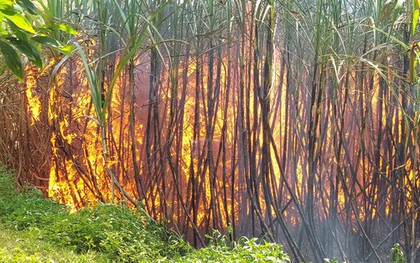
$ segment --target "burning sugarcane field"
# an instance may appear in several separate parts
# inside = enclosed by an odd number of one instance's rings
[[[414,0],[35,0],[0,0],[0,189],[0,236],[12,236],[0,240],[0,262],[394,262],[420,262],[420,85],[418,64],[420,52],[420,1]],[[35,251],[38,244],[47,247]]]

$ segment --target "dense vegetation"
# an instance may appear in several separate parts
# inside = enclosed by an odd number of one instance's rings
[[[1,67],[6,64],[22,82],[18,82],[7,72],[0,77],[0,162],[16,170],[16,182],[30,182],[55,201],[74,207],[90,207],[91,203],[125,202],[134,207],[142,206],[146,213],[138,211],[134,217],[142,224],[155,220],[164,222],[195,247],[208,245],[208,236],[219,237],[215,229],[228,232],[229,241],[243,236],[264,237],[271,242],[281,243],[296,262],[321,261],[326,257],[348,262],[386,261],[387,253],[398,242],[410,263],[418,261],[420,245],[420,94],[418,73],[420,0],[167,0],[0,0],[0,16],[4,30],[0,30]],[[58,232],[68,228],[65,222],[97,220],[96,215],[116,208],[99,206],[78,212],[66,221],[50,220],[62,225],[51,225],[50,234],[64,236],[63,240],[87,239],[87,248],[68,241],[77,251],[102,250],[115,239],[102,234],[81,236]],[[24,231],[45,219],[28,223],[23,215],[9,215]],[[171,236],[158,227],[153,233],[167,245]],[[215,244],[225,243],[220,236]],[[24,54],[28,63],[20,63]]]
[[[199,250],[194,249],[181,239],[168,232],[164,226],[153,221],[141,209],[134,211],[126,206],[120,205],[102,204],[83,209],[70,213],[66,207],[48,199],[43,199],[40,191],[29,186],[19,189],[15,188],[12,174],[8,173],[0,165],[0,262],[44,262],[48,261],[59,262],[288,262],[288,258],[284,253],[281,245],[267,243],[261,240],[243,238],[236,242],[228,242],[228,237],[221,235],[217,232],[208,237],[210,243],[208,247]]]

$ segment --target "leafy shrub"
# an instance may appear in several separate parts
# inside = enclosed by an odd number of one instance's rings
[[[406,261],[404,254],[404,253],[401,248],[399,244],[397,243],[392,247],[390,256],[391,258],[391,262],[394,263],[405,263]]]
[[[25,230],[31,227],[41,227],[50,225],[57,220],[57,217],[62,216],[67,213],[65,207],[51,200],[42,198],[42,193],[37,189],[28,186],[24,187],[24,191],[18,191],[14,184],[14,182],[12,174],[8,173],[0,165],[0,222],[11,228],[18,230]]]
[[[193,250],[185,256],[178,259],[178,262],[245,262],[276,262],[281,263],[290,261],[287,255],[283,252],[283,248],[280,244],[269,243],[265,241],[260,242],[255,238],[250,239],[243,237],[238,240],[233,242],[229,245],[228,244],[226,236],[222,235],[217,231],[214,231],[213,235],[206,237],[210,238],[208,247],[196,250]]]
[[[0,165],[0,217],[7,216],[18,216],[18,214],[25,214],[18,210],[23,210],[28,209],[36,213],[40,211],[37,210],[42,210],[55,213],[64,208],[64,206],[61,206],[55,202],[42,198],[42,193],[40,190],[28,185],[25,185],[19,189],[15,187],[14,179],[12,174],[6,171],[4,167]],[[10,217],[10,220],[4,219],[6,221],[11,221],[14,219]],[[10,214],[17,213],[14,215]]]
[[[100,204],[91,208],[86,208],[69,215],[63,220],[54,223],[44,231],[44,238],[48,239],[64,246],[71,246],[76,252],[83,253],[92,250],[98,251],[107,254],[111,260],[117,260],[121,262],[137,262],[145,260],[153,260],[162,258],[170,252],[167,248],[165,239],[167,235],[166,230],[162,227],[149,221],[148,217],[145,216],[140,213],[134,213],[130,208],[123,206],[107,204]]]
[[[64,217],[67,212],[64,208],[55,202],[48,199],[42,199],[25,195],[20,195],[11,200],[14,202],[6,202],[5,209],[6,215],[4,215],[3,220],[6,226],[13,228],[17,230],[25,230],[31,227],[42,228],[50,225]]]

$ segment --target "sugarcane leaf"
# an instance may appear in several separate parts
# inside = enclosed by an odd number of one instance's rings
[[[95,111],[97,116],[97,120],[100,126],[103,125],[105,119],[103,107],[103,102],[102,95],[97,84],[97,77],[94,70],[92,70],[88,62],[85,54],[81,46],[77,43],[75,43],[78,53],[82,59],[88,80],[89,80],[89,85],[91,93],[92,101],[94,105]]]
[[[417,26],[420,13],[420,10],[416,8],[413,13],[412,18],[412,35],[414,35],[416,31]]]
[[[408,78],[410,83],[415,83],[417,78],[417,74],[416,69],[418,61],[418,57],[414,48],[410,51],[409,61],[409,65]]]

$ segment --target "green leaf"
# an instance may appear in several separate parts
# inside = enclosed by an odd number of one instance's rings
[[[408,77],[410,83],[414,83],[417,81],[416,66],[417,68],[418,59],[414,46],[410,52],[409,60],[409,64]]]
[[[37,49],[26,41],[14,38],[9,38],[9,41],[21,52],[32,62],[38,67],[42,67],[42,60],[40,55]]]
[[[44,36],[35,36],[31,39],[41,44],[47,45],[68,56],[72,56],[72,52],[74,48],[73,46],[69,45],[64,45],[52,38]]]
[[[103,101],[101,92],[97,84],[97,77],[95,73],[91,68],[89,64],[82,48],[78,43],[75,43],[76,46],[79,54],[82,59],[85,69],[89,81],[89,85],[91,92],[91,96],[97,116],[97,120],[100,126],[104,125],[105,117],[105,112],[103,106],[104,101]]]
[[[8,35],[8,33],[3,27],[2,25],[0,28],[0,35]],[[3,20],[3,16],[1,12],[0,14],[0,22],[1,24]]]
[[[44,36],[33,36],[31,39],[41,44],[42,44],[57,48],[62,46],[58,41],[52,38]]]
[[[19,28],[28,32],[34,34],[36,33],[32,26],[27,19],[23,16],[15,12],[4,12],[4,17],[10,21]]]
[[[5,65],[1,64],[0,65],[0,76],[3,75],[4,71],[5,73],[5,67],[6,69]]]
[[[78,36],[79,34],[76,30],[71,27],[64,24],[55,24],[50,27],[52,29],[57,29],[69,34]]]
[[[413,13],[412,18],[412,35],[415,35],[417,25],[419,17],[420,11],[420,10],[416,8]]]
[[[2,41],[0,41],[0,50],[2,53],[4,58],[7,65],[10,69],[20,81],[23,81],[23,69],[21,61],[19,56],[15,50],[8,44]]]
[[[17,3],[26,10],[30,13],[34,15],[36,15],[38,14],[38,10],[32,2],[33,1],[27,0],[17,0]]]
[[[12,32],[11,36],[12,35],[13,35],[22,40],[27,41],[28,41],[28,36],[29,34],[25,31],[21,30],[21,29],[11,22],[9,20],[9,26]]]
[[[66,45],[62,46],[55,48],[62,53],[68,56],[72,56],[72,51],[74,50],[74,46],[70,45]]]
[[[11,0],[0,0],[0,12],[1,12],[4,13],[2,12],[13,10],[13,1]]]

